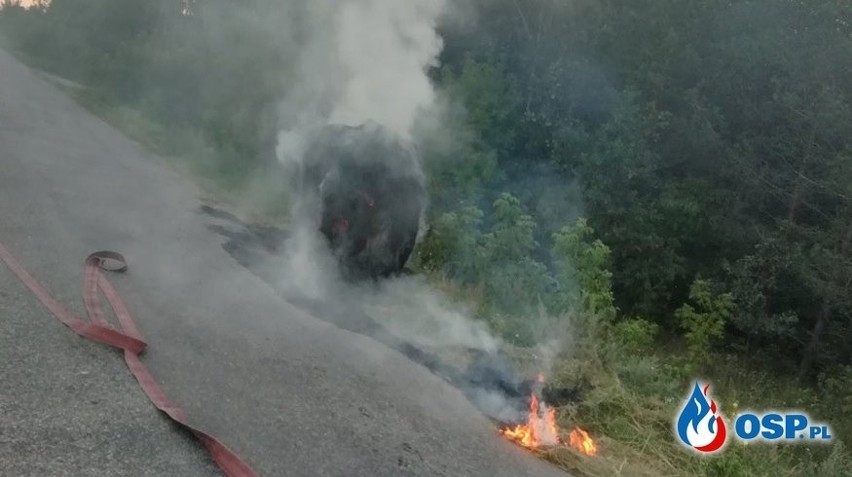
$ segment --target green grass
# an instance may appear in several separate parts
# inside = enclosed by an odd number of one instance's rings
[[[586,457],[565,449],[551,450],[544,457],[581,476],[703,476],[714,477],[789,476],[852,477],[852,456],[840,438],[848,436],[848,415],[825,406],[816,390],[801,387],[791,378],[773,375],[762,369],[748,366],[749,357],[731,355],[713,356],[719,364],[700,373],[685,364],[685,355],[661,353],[629,356],[594,339],[580,344],[572,356],[562,356],[552,374],[552,385],[579,390],[582,398],[578,403],[559,408],[560,425],[569,429],[576,425],[584,426],[599,442],[600,451],[597,457]],[[673,422],[692,380],[700,376],[713,383],[713,391],[722,413],[729,421],[741,409],[804,409],[817,419],[826,421],[834,427],[836,440],[831,444],[779,444],[757,443],[746,445],[730,438],[727,447],[716,456],[699,456],[677,444],[672,430]]]
[[[571,330],[569,343],[547,372],[548,387],[577,394],[579,400],[557,408],[559,426],[566,431],[578,426],[588,431],[599,447],[598,455],[590,457],[565,447],[549,449],[537,454],[579,477],[661,477],[666,476],[703,477],[852,477],[852,454],[843,443],[852,439],[852,369],[833,377],[823,376],[815,387],[801,387],[793,376],[771,371],[771,364],[746,354],[711,354],[707,362],[713,366],[697,366],[689,363],[689,349],[681,340],[662,340],[658,337],[651,342],[634,327],[608,327],[578,314],[569,316],[540,318],[551,329]],[[732,429],[731,419],[742,409],[803,409],[815,419],[831,424],[835,439],[832,444],[742,444],[730,437],[726,448],[717,455],[699,456],[680,445],[673,433],[673,423],[683,404],[683,400],[694,379],[711,381],[713,396]],[[466,292],[439,273],[432,273],[429,280],[449,298],[463,302],[469,309],[487,312],[482,291],[475,289]],[[509,347],[510,354],[521,372],[531,376],[543,362],[532,348]],[[492,325],[496,322],[511,335],[512,324],[531,317],[482,317]]]

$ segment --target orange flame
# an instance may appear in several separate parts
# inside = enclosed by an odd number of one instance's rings
[[[569,433],[569,445],[584,454],[590,456],[596,456],[598,451],[594,442],[585,430],[578,427]]]
[[[510,440],[524,447],[535,450],[547,446],[553,446],[564,443],[560,437],[560,431],[556,422],[555,409],[549,407],[544,403],[540,404],[535,392],[531,396],[529,412],[527,422],[511,428],[507,427],[500,429],[500,433]],[[586,431],[578,427],[569,433],[567,444],[585,455],[592,456],[597,455],[597,448],[593,440]],[[544,376],[539,374],[536,380],[540,383],[544,383]]]
[[[504,428],[499,431],[509,439],[525,447],[532,449],[536,449],[543,446],[555,445],[559,443],[558,429],[555,419],[555,409],[549,408],[545,405],[539,406],[538,400],[534,394],[531,397],[530,410],[527,423],[515,426],[514,428]]]

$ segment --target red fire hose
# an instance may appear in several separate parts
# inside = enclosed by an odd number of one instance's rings
[[[135,325],[126,307],[117,292],[102,274],[101,270],[121,273],[127,270],[127,262],[121,254],[110,251],[99,251],[88,256],[85,262],[84,302],[90,321],[75,317],[51,296],[21,265],[0,242],[0,258],[59,320],[80,336],[124,350],[126,364],[151,402],[162,412],[195,435],[208,450],[214,460],[228,477],[255,477],[256,473],[234,452],[214,437],[188,424],[182,410],[171,403],[140,358],[147,345]],[[104,318],[98,295],[99,290],[107,300],[118,319],[119,327],[115,328]]]

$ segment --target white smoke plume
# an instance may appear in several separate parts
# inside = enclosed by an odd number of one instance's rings
[[[279,134],[278,157],[284,163],[299,162],[309,155],[304,150],[311,132],[328,125],[356,126],[369,122],[377,123],[405,140],[410,141],[415,123],[427,116],[432,120],[439,114],[435,92],[427,71],[437,65],[443,43],[436,29],[439,18],[448,6],[445,0],[312,0],[306,7],[298,24],[304,29],[294,73],[289,76],[290,87],[281,105],[282,129]],[[381,320],[388,331],[413,344],[430,349],[460,347],[491,353],[497,352],[500,342],[483,323],[471,319],[423,281],[404,277],[386,281],[379,287],[368,290],[345,283],[336,273],[334,259],[324,246],[325,242],[312,223],[298,217],[287,247],[286,269],[282,289],[313,299],[358,302]]]
[[[458,348],[473,349],[490,353],[497,353],[502,343],[491,332],[484,322],[472,320],[462,309],[452,306],[444,296],[430,289],[424,281],[416,277],[399,277],[380,284],[375,294],[367,297],[369,309],[373,316],[381,317],[382,324],[392,333],[405,338],[411,343],[425,349]]]
[[[427,74],[428,68],[436,66],[443,44],[436,31],[437,21],[445,7],[445,0],[311,0],[304,13],[304,38],[295,74],[288,78],[290,86],[281,106],[282,129],[276,154],[281,162],[301,161],[307,133],[319,127],[331,124],[356,126],[372,120],[408,140],[418,115],[434,106],[435,93]]]
[[[281,163],[303,171],[323,159],[316,155],[316,132],[328,126],[359,126],[374,122],[407,143],[422,139],[420,127],[425,123],[444,133],[441,118],[450,109],[440,103],[427,72],[437,65],[443,45],[437,30],[438,20],[449,6],[446,0],[311,0],[293,23],[303,29],[297,36],[300,51],[292,71],[287,77],[289,86],[280,108],[281,124],[276,152]],[[501,355],[504,345],[482,321],[472,319],[468,313],[418,277],[399,276],[378,282],[356,283],[342,279],[333,256],[310,214],[295,214],[286,248],[280,286],[288,298],[318,316],[351,331],[364,333],[400,351],[458,385],[484,413],[503,422],[515,422],[526,416],[528,390]],[[310,211],[310,193],[297,179],[296,208]],[[427,139],[450,143],[458,138],[437,134]]]

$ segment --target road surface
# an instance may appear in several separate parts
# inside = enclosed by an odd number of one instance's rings
[[[459,391],[414,362],[375,341],[313,318],[291,305],[222,249],[223,238],[208,228],[208,218],[199,213],[198,191],[187,181],[141,147],[83,109],[5,52],[0,51],[0,241],[67,307],[82,315],[82,260],[95,249],[114,249],[128,256],[129,274],[110,277],[127,303],[150,347],[143,358],[173,401],[184,408],[193,424],[218,436],[264,476],[395,476],[400,475],[565,476],[559,470],[501,439]],[[115,350],[77,337],[50,314],[7,268],[0,264],[0,476],[204,476],[220,474],[202,447],[150,406]]]

